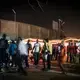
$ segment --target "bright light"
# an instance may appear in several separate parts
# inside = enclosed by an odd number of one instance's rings
[[[68,46],[69,43],[64,43],[64,46]]]

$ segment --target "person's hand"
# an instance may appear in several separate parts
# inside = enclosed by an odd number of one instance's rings
[[[9,53],[8,50],[9,49],[6,49],[6,53]]]

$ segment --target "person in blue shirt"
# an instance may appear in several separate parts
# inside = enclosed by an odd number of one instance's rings
[[[9,46],[9,51],[10,55],[12,58],[12,66],[15,65],[14,61],[16,56],[16,52],[17,46],[14,41],[13,39],[11,43]]]

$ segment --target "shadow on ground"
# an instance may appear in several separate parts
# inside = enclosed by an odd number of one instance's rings
[[[1,73],[0,76],[0,80],[55,80],[53,79],[58,80],[69,80],[73,79],[74,80],[79,79],[80,80],[80,77],[70,76],[65,75],[61,74],[54,73],[46,72],[28,72],[28,76],[26,76],[16,73]]]

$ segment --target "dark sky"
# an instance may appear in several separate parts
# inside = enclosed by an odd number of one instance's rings
[[[14,20],[14,15],[12,11],[12,8],[14,8],[17,14],[17,21],[23,22],[31,24],[37,25],[48,28],[52,28],[52,20],[53,20],[57,21],[58,19],[59,18],[60,18],[65,21],[64,30],[67,36],[80,37],[80,12],[79,1],[77,0],[73,0],[75,1],[71,0],[48,0],[48,1],[47,5],[46,2],[47,0],[38,0],[42,3],[41,4],[43,7],[44,12],[43,13],[37,4],[36,0],[30,0],[30,3],[34,5],[35,11],[29,6],[28,2],[26,2],[23,0],[21,1],[19,0],[19,2],[15,1],[12,0],[8,2],[8,0],[7,0],[4,5],[4,0],[1,4],[0,2],[0,18],[3,19]]]

